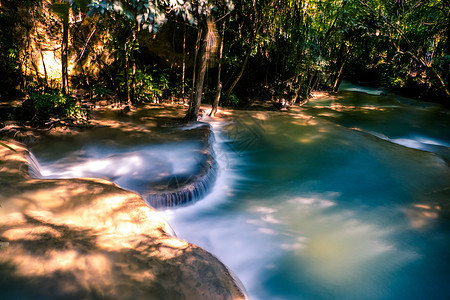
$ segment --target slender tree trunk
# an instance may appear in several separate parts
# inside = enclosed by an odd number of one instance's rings
[[[347,63],[349,59],[349,50],[345,44],[343,43],[340,48],[339,50],[336,58],[336,62],[331,73],[329,87],[331,91],[332,92],[336,92],[342,79],[343,72],[344,68]]]
[[[136,62],[132,54],[132,66],[131,83],[131,104],[132,104],[136,102],[136,92],[135,94],[136,88]]]
[[[62,76],[62,91],[64,94],[68,94],[68,42],[69,20],[69,16],[68,14],[63,17],[63,37],[61,49],[61,54]]]
[[[41,58],[42,63],[44,72],[45,83],[45,87],[48,87],[48,75],[47,70],[43,53],[41,46],[39,41],[36,38],[34,39],[37,46],[38,47]],[[37,32],[36,30],[36,34],[37,36]]]
[[[313,85],[316,83],[314,82],[316,75],[317,71],[316,70],[310,78],[309,77],[308,87],[306,93],[306,95],[305,96],[309,98],[310,95],[313,88]]]
[[[193,74],[192,84],[189,102],[189,106],[188,115],[192,105],[195,95],[195,90],[197,74],[197,64],[198,54],[200,50],[201,44],[202,30],[204,30],[200,27],[199,26],[198,30],[196,43],[194,55],[194,59]]]
[[[185,79],[186,61],[186,24],[184,24],[183,29],[183,46],[182,53],[183,57],[182,66],[182,81],[181,79],[182,87],[182,94],[183,102],[184,104],[185,94]]]
[[[337,92],[338,89],[341,81],[342,81],[343,70],[346,63],[345,59],[344,58],[339,69],[336,74],[333,83],[332,81],[331,89],[332,93]]]
[[[300,95],[299,94],[303,84],[305,76],[301,75],[303,74],[298,73],[296,76],[295,83],[296,86],[294,90],[294,96],[291,104],[294,105],[297,101]]]
[[[44,57],[41,45],[37,38],[38,37],[38,33],[35,25],[34,27],[34,33],[35,31],[34,41],[36,44],[38,48],[43,66],[45,82],[45,87],[48,87],[48,75]],[[32,10],[32,14],[33,20],[34,22],[36,20],[34,12],[34,10]],[[29,41],[27,38],[27,42],[29,45]],[[39,76],[39,74],[35,74],[38,76]],[[27,31],[28,33],[28,30]],[[28,37],[28,34],[27,35]],[[27,46],[28,48],[28,45]],[[26,75],[26,72],[25,73]]]
[[[130,54],[132,66],[131,85],[131,104],[135,103],[136,99],[135,100],[136,94],[135,96],[136,86],[136,63],[134,55],[134,50],[136,42],[136,33],[134,29],[133,32],[132,39],[133,37],[132,44],[132,48]]]
[[[129,66],[129,56],[127,52],[127,46],[125,43],[125,62],[126,86],[127,99],[127,103],[130,107],[132,105],[132,101],[130,85]]]
[[[207,32],[206,27],[206,22],[204,19],[202,22],[201,47],[197,71],[198,76],[196,76],[195,89],[194,97],[191,100],[189,109],[185,118],[188,121],[197,121],[203,92],[203,87],[207,66],[207,41],[206,36]]]
[[[217,82],[216,93],[212,107],[211,111],[210,116],[214,116],[216,114],[218,107],[219,104],[222,87],[221,75],[222,63],[223,50],[224,40],[225,25],[225,21],[223,21],[222,28],[222,34],[219,49],[218,65],[217,76]]]

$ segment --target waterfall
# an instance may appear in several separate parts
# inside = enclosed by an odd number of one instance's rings
[[[197,161],[199,166],[199,170],[193,174],[184,176],[176,175],[169,176],[163,180],[163,186],[169,187],[166,191],[156,192],[152,192],[142,195],[148,204],[158,209],[191,204],[205,197],[212,189],[217,178],[218,170],[218,165],[216,160],[214,151],[212,146],[216,140],[210,124],[200,126],[207,129],[209,133],[206,140],[207,146],[203,153]],[[172,182],[174,186],[170,184]]]
[[[156,208],[165,208],[192,203],[201,199],[211,191],[217,178],[218,168],[213,148],[215,138],[210,124],[198,123],[174,131],[170,141],[165,141],[161,143],[141,144],[126,147],[104,144],[89,143],[88,139],[83,141],[82,148],[71,150],[56,161],[47,161],[41,166],[37,158],[30,151],[28,156],[29,172],[30,176],[41,179],[84,178],[102,178],[110,181],[125,189],[138,193],[150,205]],[[54,151],[56,155],[50,156],[62,156],[55,146],[46,150]]]
[[[38,160],[35,156],[31,151],[28,151],[27,156],[28,171],[30,176],[34,178],[43,178],[42,174],[41,173],[41,166]]]
[[[156,208],[165,208],[189,204],[201,199],[209,193],[214,185],[217,177],[218,168],[215,160],[211,155],[211,159],[203,163],[202,166],[203,170],[201,175],[193,175],[185,181],[181,183],[175,179],[177,183],[175,189],[170,191],[157,193],[153,192],[145,195],[142,195],[148,204]],[[172,179],[177,177],[171,177]]]

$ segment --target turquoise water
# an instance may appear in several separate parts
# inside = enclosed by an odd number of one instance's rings
[[[310,102],[308,106],[285,112],[236,112],[229,124],[211,122],[217,135],[216,151],[221,170],[215,190],[203,200],[194,205],[163,212],[178,236],[203,247],[215,254],[241,279],[251,299],[448,299],[450,292],[450,224],[449,220],[450,182],[450,113],[436,106],[420,104],[410,100],[341,90],[334,98],[320,97]]]
[[[383,96],[376,90],[348,85],[347,89],[332,97],[316,97],[306,106],[282,112],[254,111],[233,111],[227,121],[206,119],[213,126],[216,137],[215,153],[219,166],[219,174],[213,190],[206,198],[189,206],[161,211],[179,237],[209,250],[228,266],[243,283],[251,299],[447,299],[450,294],[450,205],[450,112],[439,107],[397,97]],[[40,161],[45,177],[98,176],[108,178],[139,192],[147,178],[171,172],[178,173],[195,172],[195,156],[202,148],[177,129],[165,128],[158,130],[147,126],[149,111],[139,111],[139,122],[123,118],[122,122],[135,122],[127,131],[122,123],[117,129],[98,129],[63,140],[41,143],[32,149]]]

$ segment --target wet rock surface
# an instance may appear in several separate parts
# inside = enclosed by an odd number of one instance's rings
[[[27,149],[21,143],[7,142],[15,151],[0,146],[0,157],[3,162],[0,166],[0,238],[2,245],[0,252],[0,285],[1,293],[5,299],[99,299],[245,299],[244,293],[236,284],[227,268],[216,258],[205,250],[169,235],[168,224],[136,194],[122,189],[108,181],[101,179],[32,179],[28,172]]]

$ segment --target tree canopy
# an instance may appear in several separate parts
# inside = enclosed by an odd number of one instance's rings
[[[449,104],[450,100],[450,2],[446,0],[299,0],[245,0],[241,1],[183,0],[52,0],[42,1],[24,0],[18,1],[2,0],[0,10],[0,21],[3,29],[0,35],[0,66],[4,71],[3,94],[43,87],[57,89],[67,94],[83,87],[91,89],[95,84],[100,84],[127,100],[130,105],[143,101],[158,101],[189,98],[188,120],[196,120],[200,102],[220,102],[224,105],[239,106],[254,98],[262,90],[275,99],[283,97],[292,103],[302,103],[309,98],[311,91],[320,89],[335,92],[343,78],[374,85],[382,85],[397,91]],[[60,59],[59,76],[53,76],[49,52]],[[58,16],[60,25],[52,25],[52,14]]]

